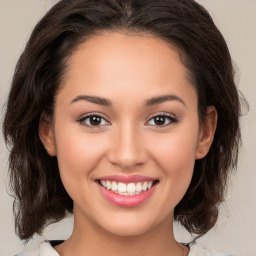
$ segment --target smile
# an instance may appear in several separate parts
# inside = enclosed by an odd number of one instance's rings
[[[130,183],[126,184],[122,182],[119,182],[107,180],[98,180],[99,184],[108,190],[110,190],[117,194],[121,195],[130,196],[137,195],[150,189],[157,181],[147,181],[134,183]]]
[[[111,203],[118,206],[123,207],[133,207],[137,206],[141,204],[150,198],[158,184],[159,180],[148,177],[137,175],[129,176],[115,175],[113,176],[102,177],[96,180],[95,180],[98,185],[100,191],[104,198]]]

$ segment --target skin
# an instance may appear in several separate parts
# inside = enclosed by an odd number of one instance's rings
[[[168,255],[179,256],[188,254],[188,249],[176,242],[173,233],[173,215],[174,209],[184,195],[191,181],[195,160],[204,157],[207,153],[213,140],[217,119],[215,107],[208,107],[205,121],[199,125],[197,106],[198,99],[195,88],[187,78],[187,70],[181,62],[177,51],[163,40],[149,35],[110,32],[91,37],[80,45],[70,58],[66,78],[57,96],[53,117],[43,117],[40,122],[39,135],[50,156],[57,156],[62,182],[74,202],[74,229],[70,238],[55,248],[60,255],[121,255],[133,255]],[[138,206],[129,208],[117,206],[107,201],[100,192],[95,179],[104,176],[117,174],[129,176],[135,174],[149,176],[159,180],[157,187],[150,198]],[[102,106],[77,97],[82,95],[97,96],[111,101],[111,106]],[[149,106],[144,103],[149,99],[163,95],[174,95],[176,98]],[[92,126],[89,118],[78,121],[87,116],[88,112],[103,116],[98,126]],[[164,117],[164,125],[157,125],[153,117],[165,114],[172,118]]]

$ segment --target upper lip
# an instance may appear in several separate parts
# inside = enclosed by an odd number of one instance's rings
[[[131,175],[127,176],[121,175],[109,175],[111,176],[106,176],[100,177],[97,179],[95,180],[106,180],[119,182],[128,183],[132,183],[148,181],[154,181],[158,180],[155,178],[139,175]]]

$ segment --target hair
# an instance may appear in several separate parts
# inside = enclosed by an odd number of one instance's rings
[[[70,55],[87,38],[102,32],[118,32],[146,33],[162,39],[176,48],[180,54],[181,60],[186,68],[198,94],[198,110],[199,120],[204,120],[207,106],[214,105],[218,113],[218,122],[214,139],[211,147],[206,157],[195,162],[194,171],[191,183],[184,197],[174,209],[174,219],[179,222],[191,233],[200,236],[206,233],[216,224],[220,203],[224,201],[228,178],[231,171],[236,167],[241,137],[239,125],[240,107],[239,95],[234,82],[234,71],[229,51],[223,36],[217,28],[208,12],[201,6],[192,0],[63,0],[56,3],[39,22],[34,29],[24,51],[19,59],[16,67],[8,100],[3,129],[6,143],[10,148],[9,164],[10,184],[15,197],[14,210],[16,232],[21,239],[28,240],[35,234],[41,234],[46,225],[60,220],[73,211],[73,201],[65,190],[61,181],[56,157],[49,156],[41,143],[38,133],[39,122],[41,114],[45,113],[50,116],[53,114],[55,97],[65,76]]]

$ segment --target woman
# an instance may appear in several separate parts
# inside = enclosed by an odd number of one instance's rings
[[[74,213],[74,227],[71,237],[65,241],[45,241],[33,255],[117,255],[121,254],[162,255],[222,255],[204,250],[194,241],[188,244],[179,244],[173,236],[173,220],[180,222],[188,231],[199,237],[208,232],[216,223],[218,216],[218,206],[222,202],[230,169],[236,166],[240,135],[239,124],[240,104],[237,90],[234,83],[232,62],[226,43],[206,10],[194,1],[164,0],[109,0],[99,1],[65,0],[56,4],[36,26],[17,65],[9,98],[4,123],[5,140],[11,145],[10,163],[11,181],[16,197],[16,230],[21,239],[28,240],[36,233],[40,234],[46,225],[60,220],[69,213]]]

